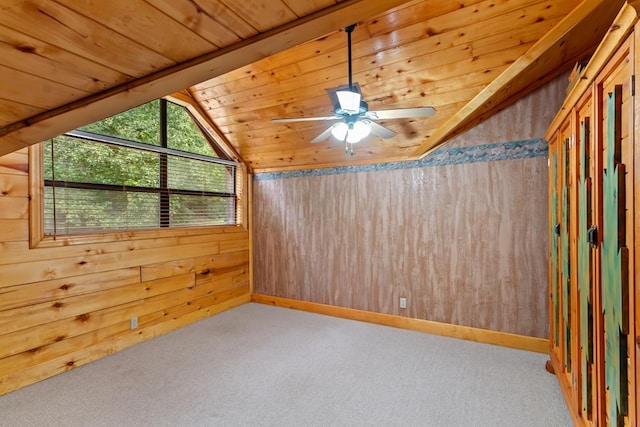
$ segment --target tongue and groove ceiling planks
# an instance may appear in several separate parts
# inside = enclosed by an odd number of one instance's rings
[[[618,0],[375,0],[252,0],[242,1],[220,0],[84,0],[10,0],[0,4],[0,153],[5,154],[161,96],[179,92],[180,99],[193,102],[221,142],[228,144],[250,168],[260,171],[418,158],[570,68],[593,50],[608,29],[623,2]],[[359,23],[353,34],[353,73],[371,110],[433,105],[438,113],[432,118],[380,121],[399,134],[387,141],[371,136],[355,146],[355,156],[345,155],[342,143],[332,140],[317,144],[308,143],[328,126],[329,122],[271,123],[270,118],[332,115],[331,104],[325,90],[347,83],[347,44],[343,26]]]

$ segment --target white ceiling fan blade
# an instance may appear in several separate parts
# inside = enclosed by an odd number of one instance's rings
[[[396,132],[376,123],[372,121],[368,123],[371,127],[371,133],[382,138],[387,139],[392,137],[396,135]]]
[[[324,121],[339,120],[342,118],[335,116],[326,116],[324,117],[312,117],[290,118],[277,118],[271,119],[271,122],[276,123],[300,122],[313,121]]]
[[[335,125],[332,125],[319,135],[312,140],[311,139],[311,143],[316,143],[324,141],[332,135],[332,130]]]
[[[378,119],[382,120],[393,119],[414,118],[421,117],[430,117],[435,115],[436,111],[433,107],[418,107],[416,108],[404,108],[384,110],[372,111],[368,111],[366,114],[367,117],[371,119]]]

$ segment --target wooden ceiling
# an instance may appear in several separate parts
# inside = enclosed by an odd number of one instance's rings
[[[624,1],[611,0],[287,0],[3,0],[0,5],[0,155],[4,154],[159,97],[175,93],[183,100],[192,101],[198,113],[209,120],[208,128],[235,149],[236,155],[256,171],[417,158],[568,69],[593,50],[608,28]],[[329,122],[271,123],[270,118],[332,115],[331,104],[325,89],[347,84],[347,44],[344,26],[359,23],[353,34],[353,73],[371,110],[432,105],[438,111],[434,117],[380,122],[398,133],[387,141],[371,136],[355,146],[355,156],[346,155],[342,143],[332,140],[312,145],[308,142],[329,126]]]

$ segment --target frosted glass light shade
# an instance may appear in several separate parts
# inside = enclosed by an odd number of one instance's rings
[[[357,121],[349,126],[345,122],[341,122],[334,125],[331,130],[333,136],[340,141],[345,141],[352,144],[357,143],[369,135],[371,128],[368,121]]]
[[[361,96],[359,93],[350,91],[337,91],[336,93],[340,106],[343,111],[348,113],[353,114],[359,113],[360,107]]]
[[[354,123],[353,127],[352,132],[355,133],[358,140],[361,140],[368,136],[371,131],[371,127],[368,122],[358,121]]]
[[[344,141],[346,136],[349,129],[347,124],[343,122],[341,122],[334,125],[331,130],[332,134],[336,139],[340,141]]]

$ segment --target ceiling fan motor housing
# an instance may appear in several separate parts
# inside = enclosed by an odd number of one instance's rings
[[[364,101],[360,101],[360,105],[359,110],[356,114],[345,111],[341,108],[338,105],[334,111],[335,116],[343,117],[347,123],[351,122],[355,122],[359,117],[364,115],[368,110],[368,104]]]

